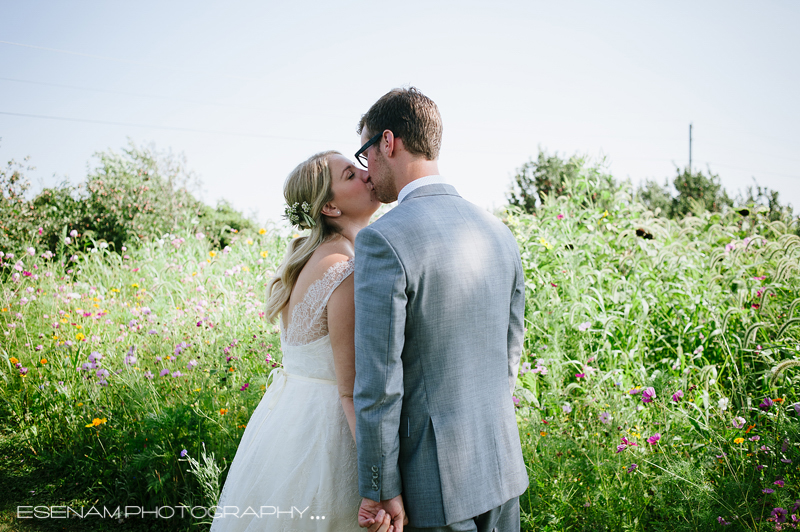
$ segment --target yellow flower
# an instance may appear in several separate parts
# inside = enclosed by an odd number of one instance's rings
[[[299,237],[300,235],[298,233],[294,233],[292,238],[294,239]]]
[[[78,406],[83,406],[83,403],[81,402],[76,405]]]
[[[40,362],[43,365],[47,364],[47,360],[44,358],[42,358]]]
[[[9,361],[12,365],[15,364],[19,363],[19,360],[15,357],[11,357],[9,360]]]
[[[100,300],[99,298],[95,297],[92,300],[95,302],[99,302]]]
[[[76,335],[76,340],[81,341],[85,339],[85,335],[83,333],[79,333],[77,334]]]
[[[99,308],[99,305],[96,303],[95,302],[92,306],[95,308]]]
[[[104,418],[94,418],[90,424],[85,425],[85,427],[94,427],[98,426],[107,422],[107,420],[104,416]]]
[[[2,308],[2,312],[6,312],[9,310],[6,308]]]
[[[540,431],[540,436],[544,437],[548,434],[544,431]]]
[[[221,415],[225,415],[228,411],[228,410],[229,409],[221,408],[219,412],[220,412]]]
[[[209,254],[210,257],[213,258],[216,256],[216,252],[214,251],[210,251]]]
[[[229,372],[234,372],[235,370],[234,366],[233,368],[232,366],[230,369],[229,367]]]
[[[68,319],[64,318],[63,318],[59,321],[62,323],[67,323],[68,321]]]
[[[266,258],[268,256],[268,252],[269,251],[265,250],[260,253],[260,254],[262,258]]]
[[[197,272],[196,271],[192,273],[192,276],[196,276],[197,274]]]
[[[263,235],[264,234],[266,233],[266,229],[262,228],[259,229],[259,234]]]
[[[82,325],[78,324],[75,325],[76,329],[82,329]]]
[[[201,388],[197,388],[192,391],[196,392],[200,392],[201,390]]]
[[[739,444],[743,443],[744,442],[744,438],[740,437],[734,440],[734,443]]]
[[[134,288],[139,288],[139,287],[138,283],[134,283],[130,286]]]

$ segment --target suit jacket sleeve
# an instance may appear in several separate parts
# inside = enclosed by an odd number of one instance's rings
[[[516,275],[516,280],[514,290],[511,297],[509,325],[507,341],[508,341],[508,372],[510,388],[512,395],[515,387],[523,347],[524,337],[525,291],[525,280],[519,252],[515,241],[515,258],[514,256]]]
[[[356,439],[358,454],[359,491],[361,496],[377,501],[390,499],[401,493],[401,479],[398,465],[400,416],[403,396],[403,369],[401,355],[403,350],[406,315],[406,276],[403,266],[391,245],[377,230],[367,227],[359,232],[356,240],[355,285],[356,322],[355,329],[355,354],[356,376],[354,391],[354,402],[356,417]]]

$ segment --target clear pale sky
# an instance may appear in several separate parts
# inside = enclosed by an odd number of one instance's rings
[[[203,183],[202,199],[212,204],[221,197],[261,221],[278,220],[282,212],[282,184],[293,167],[315,152],[335,148],[351,158],[360,144],[355,128],[359,118],[377,98],[394,87],[414,85],[437,102],[445,124],[440,172],[468,199],[489,209],[503,205],[515,170],[542,148],[562,154],[606,155],[616,178],[665,180],[688,163],[688,125],[694,123],[693,167],[717,172],[732,195],[757,179],[800,210],[800,37],[800,1],[584,1],[406,2],[142,1],[137,2],[0,0],[0,161],[29,156],[37,169],[28,173],[37,190],[66,178],[82,181],[95,151],[123,148],[129,139],[184,153]],[[70,121],[9,115],[2,112],[63,118]]]

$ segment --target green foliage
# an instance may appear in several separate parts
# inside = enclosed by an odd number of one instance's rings
[[[717,516],[735,524],[730,529],[763,530],[774,507],[790,509],[799,497],[800,415],[792,405],[800,402],[800,322],[793,321],[800,306],[800,282],[796,273],[800,239],[791,233],[798,220],[771,221],[767,213],[703,212],[677,220],[659,217],[635,199],[628,183],[611,192],[613,203],[607,210],[585,199],[604,186],[582,174],[557,198],[548,198],[534,216],[512,208],[505,219],[519,241],[527,281],[525,354],[516,396],[520,401],[518,416],[531,487],[521,500],[526,530],[704,530],[718,526]],[[656,395],[652,402],[642,402],[642,391],[650,387]],[[637,444],[616,452],[624,437]],[[767,410],[758,407],[768,397],[776,400]],[[661,438],[653,445],[645,440],[658,432]],[[684,394],[679,403],[670,399],[679,389]],[[775,489],[767,498],[762,490]]]
[[[566,182],[575,180],[586,164],[585,158],[575,154],[566,161],[556,154],[550,155],[540,148],[537,159],[526,162],[517,170],[511,190],[508,196],[509,204],[520,208],[526,213],[534,213],[538,204],[539,206],[548,197],[557,197],[564,194]]]
[[[197,181],[187,168],[184,159],[169,152],[161,152],[152,147],[139,147],[132,143],[119,152],[109,150],[95,154],[97,161],[84,182],[75,186],[66,181],[52,188],[46,188],[29,201],[23,196],[30,186],[22,173],[23,166],[11,160],[7,169],[0,172],[0,182],[5,192],[0,208],[3,218],[0,242],[4,248],[26,245],[37,235],[37,241],[52,252],[57,253],[66,235],[74,230],[85,237],[82,241],[87,247],[93,242],[104,242],[117,251],[125,244],[154,241],[168,234],[189,230],[206,234],[214,245],[223,247],[229,244],[236,233],[255,231],[254,223],[237,211],[227,201],[220,201],[215,208],[206,205],[192,195],[189,188]]]
[[[36,217],[27,203],[24,195],[31,186],[23,172],[35,169],[25,164],[30,159],[26,158],[22,163],[12,160],[8,161],[5,168],[0,168],[0,247],[7,249],[14,245],[21,245],[28,241]]]

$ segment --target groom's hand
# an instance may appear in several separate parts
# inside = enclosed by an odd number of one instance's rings
[[[379,502],[367,498],[363,498],[358,514],[359,527],[368,528],[369,532],[402,532],[404,525],[408,523],[408,519],[405,513],[402,497],[403,496],[399,495],[391,499]]]

